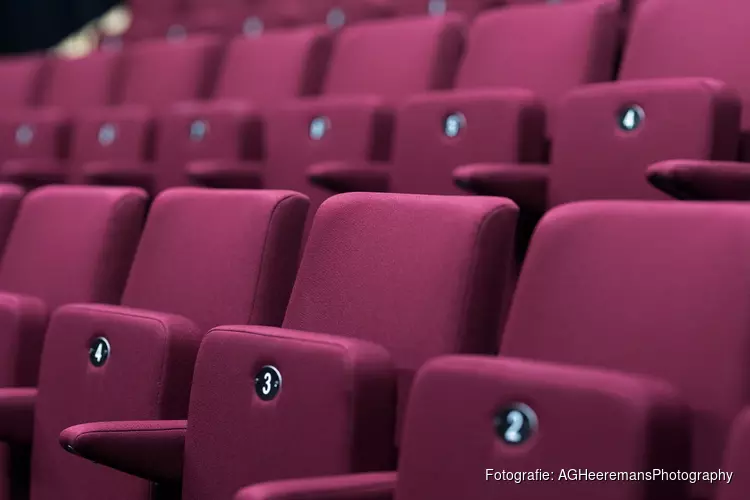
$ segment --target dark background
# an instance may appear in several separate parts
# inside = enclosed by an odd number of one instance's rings
[[[78,31],[91,21],[100,17],[113,7],[123,2],[119,0],[0,0],[0,53],[5,54],[21,53],[42,50],[53,47],[70,35]]]

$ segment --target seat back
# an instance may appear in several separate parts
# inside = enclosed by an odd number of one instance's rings
[[[501,346],[503,355],[549,362],[601,368],[655,377],[671,384],[690,405],[692,412],[692,471],[718,470],[730,422],[748,402],[746,387],[748,359],[745,348],[750,334],[750,318],[746,306],[750,292],[750,270],[747,257],[750,241],[744,234],[750,227],[750,209],[741,204],[711,205],[694,203],[616,202],[584,202],[560,207],[548,214],[538,226],[521,274]],[[709,498],[711,485],[703,482],[693,485],[695,498]]]
[[[214,95],[214,99],[239,99],[246,100],[257,107],[276,106],[283,100],[298,97],[314,95],[320,91],[321,85],[330,51],[331,41],[325,28],[304,28],[295,30],[272,31],[257,38],[238,37],[230,44],[223,62],[223,69],[218,80]]]
[[[207,97],[211,89],[218,59],[220,45],[218,38],[198,36],[187,39],[182,44],[159,40],[140,42],[131,46],[124,54],[124,78],[121,85],[122,93],[119,101],[124,104],[132,104],[148,106],[155,109],[163,109],[176,102],[199,99]]]
[[[72,59],[58,58],[50,63],[50,73],[48,77],[48,84],[43,92],[41,101],[42,105],[60,107],[74,111],[78,109],[112,104],[118,75],[117,71],[120,60],[120,54],[105,52],[94,52],[85,57]]]
[[[110,188],[53,186],[34,190],[23,199],[16,221],[10,234],[5,252],[0,263],[0,291],[33,296],[43,300],[51,311],[66,303],[83,302],[115,303],[119,301],[143,223],[147,195],[140,190],[132,188]]]
[[[41,75],[45,61],[42,57],[31,56],[12,58],[4,58],[0,63],[0,107],[6,110],[22,108],[36,104],[42,87]]]
[[[324,94],[331,96],[374,95],[390,101],[398,101],[411,94],[428,90],[447,89],[453,84],[456,65],[462,49],[462,26],[458,17],[451,16],[439,19],[422,18],[376,21],[355,26],[342,32],[335,45],[323,90]]]
[[[177,188],[160,194],[151,210],[123,295],[122,305],[180,315],[191,318],[204,332],[219,324],[256,324],[277,325],[281,323],[295,276],[299,256],[301,228],[307,216],[308,201],[297,193],[277,191],[214,190],[197,188]]]
[[[286,328],[345,336],[373,342],[388,349],[402,375],[400,401],[405,401],[413,372],[427,359],[445,353],[493,353],[496,349],[496,333],[503,320],[503,306],[513,278],[514,225],[517,211],[515,205],[504,199],[421,196],[417,195],[347,194],[329,200],[319,209],[313,224],[283,325]]]
[[[580,85],[610,80],[613,71],[617,38],[616,32],[619,2],[615,0],[572,2],[552,5],[538,4],[505,8],[487,12],[476,18],[469,33],[467,50],[457,76],[456,89],[517,88],[530,90],[553,109],[558,100],[568,91]]]

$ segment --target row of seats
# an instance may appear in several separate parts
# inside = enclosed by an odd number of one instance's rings
[[[6,443],[2,498],[61,499],[194,499],[393,498],[410,499],[509,498],[738,499],[746,487],[748,419],[746,381],[750,276],[748,269],[750,207],[740,204],[619,201],[577,202],[552,210],[538,226],[514,294],[513,243],[518,207],[504,198],[355,193],[332,196],[317,212],[301,261],[297,264],[308,200],[295,192],[180,188],[160,193],[146,214],[147,194],[137,188],[52,186],[26,194],[9,185],[0,192],[3,221],[13,221],[0,264],[3,378],[0,382],[0,440]],[[558,471],[585,468],[592,472],[719,471],[736,473],[735,481],[564,481]],[[557,479],[534,481],[497,480],[487,473],[549,471]],[[30,497],[24,496],[20,464],[31,473]]]
[[[746,159],[744,102],[750,86],[742,61],[750,41],[739,14],[747,8],[742,0],[651,0],[640,7],[632,25],[617,82],[607,82],[616,57],[617,4],[610,0],[591,0],[565,4],[509,7],[480,15],[470,26],[462,58],[465,25],[459,17],[415,18],[365,23],[350,27],[335,37],[318,28],[270,33],[255,39],[242,38],[231,42],[212,93],[210,89],[222,44],[213,37],[193,37],[184,43],[143,42],[121,55],[102,53],[82,60],[48,62],[53,74],[32,84],[48,65],[29,59],[0,64],[8,109],[0,120],[1,151],[8,156],[0,168],[2,178],[29,186],[53,182],[135,185],[153,192],[188,184],[214,187],[291,189],[307,194],[314,208],[331,193],[351,191],[387,191],[436,194],[467,192],[510,197],[527,213],[537,215],[550,207],[576,200],[610,198],[662,199],[665,192],[676,197],[747,198],[745,164],[701,163]],[[33,104],[32,90],[41,86],[46,106],[11,111],[19,103]],[[697,41],[686,50],[685,40],[696,40],[695,33],[712,44]]]
[[[134,40],[152,37],[165,37],[178,40],[191,33],[213,32],[232,36],[242,33],[255,36],[267,29],[287,28],[293,26],[321,24],[337,30],[345,25],[368,20],[405,16],[440,15],[453,12],[472,17],[488,9],[528,4],[561,3],[547,0],[163,0],[159,1],[131,0],[129,4],[132,14],[132,23],[124,39]],[[626,16],[639,1],[628,0],[617,0]],[[110,38],[109,43],[121,46],[119,38]]]
[[[457,193],[449,168],[478,160],[534,161],[546,158],[545,108],[577,85],[609,79],[615,59],[616,2],[598,0],[561,5],[517,7],[481,15],[472,25],[464,42],[465,23],[458,17],[418,18],[364,24],[346,29],[334,40],[325,29],[314,28],[270,33],[256,39],[238,38],[229,45],[212,92],[209,88],[222,47],[214,37],[194,37],[184,43],[142,42],[121,54],[100,53],[85,59],[7,62],[0,68],[7,91],[2,94],[9,106],[0,119],[3,161],[0,174],[7,180],[30,186],[61,181],[137,185],[154,192],[190,183],[215,187],[261,187],[294,189],[310,196],[315,206],[334,189],[347,190],[352,181],[334,179],[340,166],[323,163],[329,160],[376,161],[379,175],[390,174],[385,163],[392,160],[394,179],[359,178],[360,169],[352,173],[358,189],[432,193]],[[529,56],[554,63],[543,67],[530,64]],[[41,86],[41,99],[28,94]],[[11,103],[28,105],[13,112]]]

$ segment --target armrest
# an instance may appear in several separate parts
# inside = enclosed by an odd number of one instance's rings
[[[269,482],[253,486],[241,490],[235,495],[234,500],[377,500],[389,500],[393,498],[397,481],[397,472],[382,472],[361,474]]]
[[[75,121],[76,132],[74,136],[74,154],[83,155],[76,160],[84,161],[117,159],[117,160],[140,161],[151,158],[153,154],[153,139],[154,117],[150,109],[144,106],[132,105],[125,106],[87,109],[82,111]]]
[[[746,201],[750,200],[750,164],[737,162],[720,162],[689,160],[669,160],[651,165],[647,170],[646,175],[649,182],[655,187],[665,193],[677,199],[688,200],[721,200]]]
[[[454,178],[456,185],[467,191],[481,195],[500,196],[510,198],[525,212],[541,214],[547,210],[547,191],[550,167],[546,165],[522,164],[474,164],[459,167],[454,170]]]
[[[390,173],[386,165],[379,165],[372,163],[337,161],[315,163],[309,167],[307,172],[308,178],[312,183],[334,192],[385,192],[389,191]]]
[[[203,485],[205,498],[231,498],[241,487],[281,477],[321,476],[372,471],[392,470],[395,464],[394,429],[397,371],[387,350],[376,344],[352,338],[261,326],[221,326],[208,333],[200,348],[191,393],[189,454],[208,463],[221,464],[229,456],[242,463],[244,467],[190,467],[190,483]],[[265,460],[267,456],[284,457],[283,471],[269,469]],[[269,366],[274,366],[278,377],[273,384],[260,373]],[[300,415],[305,415],[305,425],[286,425],[299,420]],[[254,377],[257,383],[266,380],[267,385],[247,386]],[[261,390],[266,387],[270,400],[262,401]]]
[[[269,121],[273,118],[273,131],[269,122],[269,148],[292,150],[288,153],[298,155],[300,151],[293,151],[300,148],[310,154],[305,160],[304,168],[314,163],[335,159],[385,161],[390,157],[391,139],[393,130],[394,110],[383,98],[368,96],[344,96],[292,101],[273,113],[269,112]],[[300,147],[291,148],[287,147],[291,136],[301,138]]]
[[[97,463],[155,482],[178,482],[182,476],[184,448],[187,426],[187,420],[173,421],[128,421],[87,423],[67,428],[60,435],[60,444],[69,452]]]
[[[258,189],[263,187],[263,166],[256,162],[232,160],[198,160],[189,162],[186,166],[186,171],[189,178],[199,185],[216,188],[243,189]]]
[[[597,498],[601,499],[686,498],[688,481],[622,481],[570,481],[560,471],[580,470],[646,472],[657,470],[690,470],[693,410],[674,386],[660,379],[610,370],[515,358],[522,352],[506,349],[506,356],[445,356],[428,361],[418,373],[410,399],[399,462],[398,492],[412,491],[417,498],[461,498],[479,470],[483,480],[494,484],[472,489],[473,493],[492,491],[491,498],[517,498],[519,484],[500,479],[500,472],[513,464],[521,470],[554,471],[552,480],[523,482],[525,498]],[[454,395],[460,392],[462,404],[457,404]],[[449,477],[442,473],[451,470]]]
[[[703,78],[679,78],[675,79],[634,80],[584,86],[567,95],[558,109],[557,116],[572,118],[554,130],[553,175],[550,180],[549,193],[550,206],[588,199],[663,199],[667,198],[647,182],[645,172],[650,164],[674,158],[716,160],[733,160],[736,155],[740,133],[741,101],[736,93],[719,81]]]
[[[546,105],[533,91],[517,88],[499,89],[475,89],[425,93],[412,97],[405,105],[399,116],[399,126],[403,126],[406,131],[414,130],[415,151],[423,151],[429,147],[438,147],[459,138],[465,143],[461,147],[471,151],[474,158],[482,158],[487,161],[508,162],[544,162],[546,146]],[[461,115],[460,127],[452,129],[456,135],[452,138],[445,134],[445,120],[452,115]],[[416,131],[433,131],[433,137],[429,144],[424,144],[425,136]],[[488,123],[492,126],[473,126]],[[471,159],[466,159],[463,163],[470,163]]]
[[[48,322],[48,309],[45,303],[37,298],[18,294],[0,293],[0,328],[3,338],[0,344],[0,387],[19,387],[36,385],[43,343]]]
[[[32,439],[37,392],[37,388],[1,388],[0,393],[0,440],[12,444],[27,445],[31,444]]]
[[[184,102],[176,104],[169,113],[161,118],[160,133],[165,150],[172,151],[184,151],[185,157],[200,159],[225,159],[238,160],[247,158],[257,160],[263,158],[263,120],[257,108],[247,101],[220,100],[203,102]]]
[[[71,116],[60,108],[50,107],[49,108],[31,109],[20,111],[6,111],[0,118],[0,138],[6,158],[62,158],[67,157]]]
[[[46,184],[64,183],[68,175],[68,167],[65,163],[54,157],[47,158],[31,158],[11,159],[2,164],[1,170],[2,178],[8,181],[27,186],[36,186]]]

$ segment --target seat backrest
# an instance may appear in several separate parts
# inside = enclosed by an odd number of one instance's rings
[[[449,88],[453,83],[454,73],[462,50],[463,24],[457,15],[438,18],[407,18],[363,23],[342,31],[335,44],[323,91],[328,95],[376,95],[395,102],[416,92]]]
[[[134,44],[124,53],[124,78],[121,85],[122,91],[119,101],[124,104],[137,104],[159,109],[167,107],[175,102],[199,99],[207,97],[211,89],[218,63],[220,43],[218,38],[207,36],[195,36],[178,43],[166,41],[145,41]]]
[[[750,33],[745,28],[744,20],[750,9],[750,4],[741,0],[694,1],[688,2],[677,0],[647,0],[638,5],[620,69],[619,79],[626,80],[683,77],[708,77],[722,81],[738,91],[746,103],[750,101],[750,70],[744,62],[747,47],[750,43]],[[750,128],[750,113],[747,106],[743,106],[743,125]]]
[[[136,188],[114,188],[52,186],[34,190],[23,199],[4,254],[0,263],[0,291],[29,295],[43,300],[51,310],[64,304],[76,302],[116,303],[120,298],[142,227],[146,206],[146,193]]]
[[[42,57],[34,56],[24,57],[7,57],[0,60],[0,107],[6,110],[36,105],[42,86],[41,76],[45,61]]]
[[[538,226],[524,264],[501,345],[502,355],[558,363],[603,368],[655,377],[672,384],[688,402],[693,412],[692,471],[718,470],[731,419],[749,402],[746,389],[748,357],[745,347],[750,339],[750,316],[746,305],[750,297],[750,237],[750,210],[746,205],[613,201],[570,204],[551,211]],[[702,482],[695,485],[695,498],[708,498],[710,485]]]
[[[70,109],[76,109],[99,106],[105,106],[111,104],[115,93],[115,85],[119,76],[116,72],[120,61],[120,54],[102,51],[92,53],[86,57],[78,58],[59,58],[50,62],[49,82],[42,95],[41,104],[48,106],[58,106]]]
[[[374,342],[388,349],[402,375],[400,400],[405,400],[413,372],[427,359],[445,353],[493,353],[496,349],[496,333],[501,324],[503,307],[514,274],[512,262],[517,207],[505,199],[355,193],[334,197],[323,203],[314,220],[283,325],[287,328],[345,336]]]
[[[466,54],[457,75],[456,88],[466,89],[507,87],[531,90],[547,103],[553,104],[567,91],[579,85],[610,80],[615,62],[619,2],[615,0],[595,0],[552,5],[536,4],[498,9],[480,15],[471,26]]]
[[[177,30],[185,30],[176,21],[182,17],[185,8],[184,0],[129,0],[128,5],[132,13],[132,22],[124,37],[128,40],[138,40],[168,36],[171,27]]]
[[[258,38],[237,37],[229,45],[214,95],[214,99],[247,99],[257,106],[277,106],[282,100],[292,98],[317,94],[320,90],[331,48],[331,38],[326,28],[303,28],[296,30],[271,31]]]
[[[295,275],[299,254],[301,231],[307,216],[308,202],[303,196],[287,191],[266,191],[216,190],[196,188],[181,188],[166,191],[158,196],[151,210],[123,295],[122,305],[180,315],[190,318],[205,331],[219,324],[257,324],[280,325]]]

